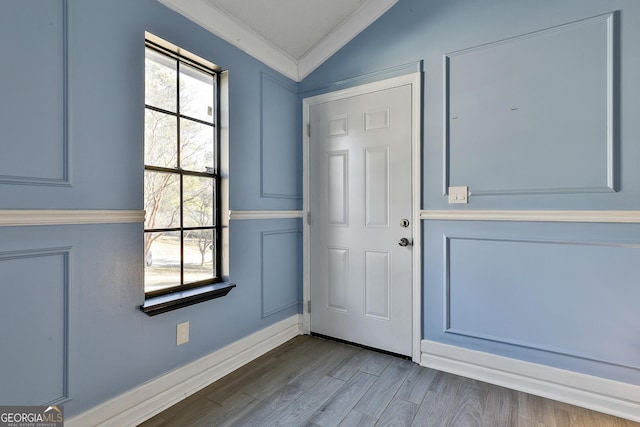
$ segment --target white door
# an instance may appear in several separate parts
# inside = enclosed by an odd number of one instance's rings
[[[312,332],[404,355],[412,355],[412,231],[413,227],[412,184],[412,86],[408,84],[391,88],[310,105],[309,110],[310,137],[309,144],[310,278],[310,296],[311,302],[310,327]],[[403,247],[398,242],[404,237],[409,245]]]

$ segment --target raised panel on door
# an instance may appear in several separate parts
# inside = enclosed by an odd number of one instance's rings
[[[329,209],[328,222],[329,226],[347,226],[349,217],[348,206],[349,183],[348,179],[349,173],[348,169],[349,155],[347,150],[328,153],[327,167],[328,189],[327,201]]]
[[[365,275],[364,281],[365,287],[365,316],[380,319],[389,320],[390,312],[390,256],[389,252],[379,251],[365,250],[365,257],[364,261]]]
[[[340,248],[328,248],[328,280],[327,307],[345,312],[347,311],[348,279],[348,257],[349,253],[348,249]]]
[[[389,227],[389,184],[390,179],[389,172],[389,146],[385,147],[365,148],[365,179],[364,183],[365,187],[365,227]]]

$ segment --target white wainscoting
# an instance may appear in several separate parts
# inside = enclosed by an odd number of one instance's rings
[[[421,344],[421,365],[431,368],[540,396],[624,418],[640,422],[640,386],[620,382],[496,355],[431,341],[423,340]]]
[[[294,315],[184,366],[178,368],[118,396],[100,405],[65,421],[66,427],[103,426],[121,427],[126,426],[136,426],[221,378],[300,334],[302,320],[300,315]]]

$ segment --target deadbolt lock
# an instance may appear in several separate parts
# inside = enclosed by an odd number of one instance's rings
[[[410,223],[410,221],[408,219],[404,218],[400,220],[400,226],[404,228],[405,228],[409,227]]]

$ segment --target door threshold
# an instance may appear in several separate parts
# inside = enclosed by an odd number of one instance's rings
[[[349,341],[325,335],[313,332],[310,332],[310,335],[316,337],[337,342],[344,344],[353,346],[383,354],[406,360],[412,360],[411,356],[396,353],[380,349]]]

